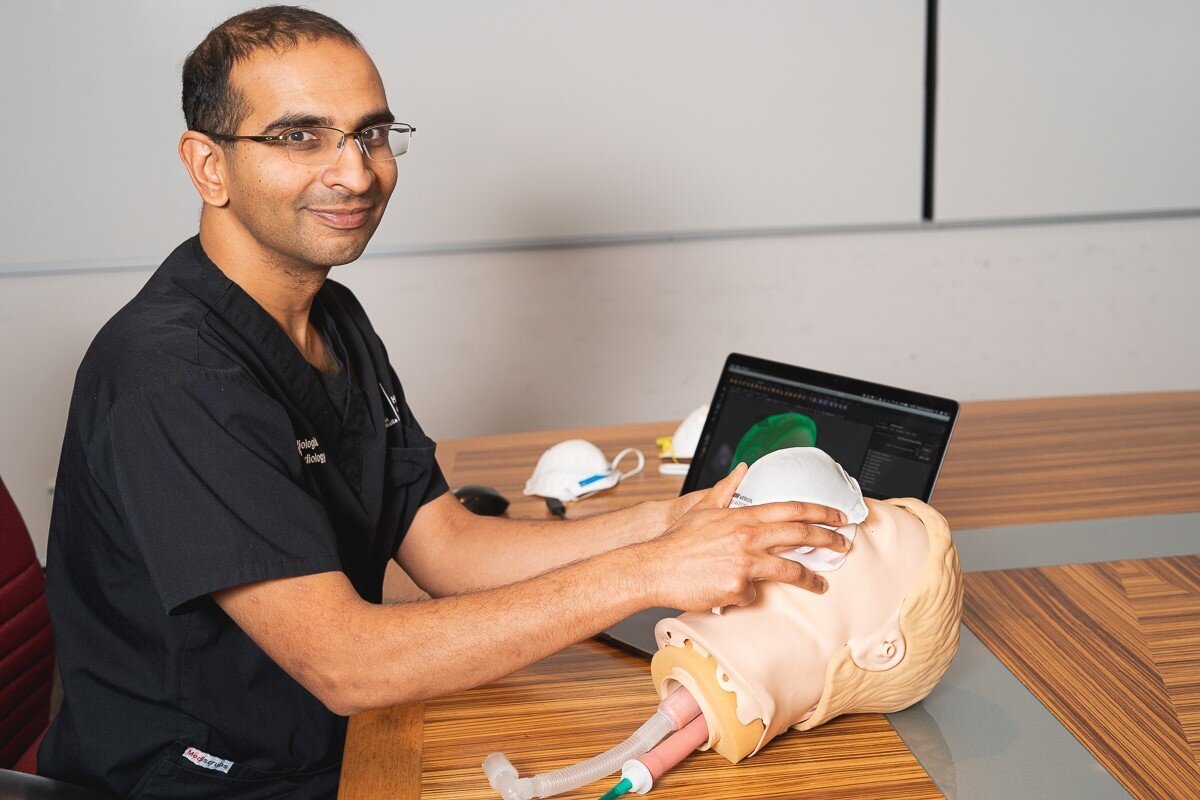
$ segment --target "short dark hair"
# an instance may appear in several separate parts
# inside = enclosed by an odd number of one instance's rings
[[[188,129],[212,133],[233,133],[250,112],[245,96],[228,82],[233,65],[260,49],[267,48],[279,51],[296,46],[302,41],[315,41],[326,38],[339,40],[362,48],[354,34],[337,21],[321,13],[296,6],[276,5],[258,8],[233,16],[215,27],[187,57],[182,67],[182,108]]]

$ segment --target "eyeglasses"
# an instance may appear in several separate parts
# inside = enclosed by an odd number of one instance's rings
[[[292,128],[277,135],[237,135],[214,133],[201,130],[197,131],[218,140],[243,140],[284,146],[289,160],[295,163],[307,165],[324,165],[336,163],[340,157],[346,137],[354,138],[365,158],[377,161],[393,160],[408,151],[412,133],[416,130],[413,126],[401,123],[387,123],[367,127],[357,132],[347,132],[331,127],[312,126]]]

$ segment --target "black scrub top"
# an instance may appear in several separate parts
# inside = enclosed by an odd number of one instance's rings
[[[322,378],[263,309],[209,260],[195,236],[174,250],[135,298],[107,323],[88,350],[76,378],[58,473],[47,562],[47,590],[64,690],[63,705],[40,748],[38,773],[126,796],[164,798],[334,797],[347,721],[335,715],[270,659],[217,605],[209,593],[248,582],[342,570],[365,601],[380,602],[384,571],[420,506],[447,491],[431,442],[415,421],[379,337],[349,289],[327,280],[313,301],[312,320],[334,346],[344,377]]]

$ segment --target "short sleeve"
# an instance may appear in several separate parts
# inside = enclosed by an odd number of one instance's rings
[[[398,389],[396,400],[401,417],[400,435],[404,438],[406,445],[411,446],[427,445],[434,454],[436,450],[436,442],[426,434],[416,418],[408,403],[395,370],[389,365],[388,370],[392,385]],[[429,472],[429,477],[422,490],[417,503],[418,507],[435,499],[449,491],[448,483],[436,457],[432,457]],[[400,533],[402,538],[412,520],[408,518]]]
[[[435,457],[432,466],[432,475],[420,502],[421,506],[435,499],[449,491],[448,483],[440,466]]]
[[[109,488],[168,614],[190,600],[218,590],[261,580],[341,570],[336,541],[323,505],[305,489],[293,427],[284,408],[243,376],[204,372],[140,387],[116,402],[88,452],[95,471],[112,482]]]
[[[424,485],[417,504],[419,507],[435,499],[449,491],[448,483],[435,455],[431,459],[428,481]],[[407,533],[407,525],[402,533]],[[434,448],[436,455],[436,442]],[[407,524],[412,524],[410,519]]]

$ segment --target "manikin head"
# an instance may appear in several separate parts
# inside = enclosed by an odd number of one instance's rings
[[[897,711],[925,698],[944,673],[957,649],[962,603],[961,572],[945,518],[916,499],[864,502],[856,484],[827,455],[813,448],[799,448],[767,455],[748,471],[737,494],[751,495],[756,503],[785,499],[830,504],[844,511],[851,522],[838,530],[853,542],[844,560],[818,550],[804,558],[792,552],[787,555],[823,571],[829,590],[819,595],[787,584],[763,582],[750,606],[726,608],[721,614],[691,612],[659,623],[655,630],[660,649],[651,665],[656,686],[662,695],[683,684],[696,697],[709,723],[711,747],[735,763],[789,727],[806,730],[844,713]],[[763,472],[773,469],[768,485],[787,486],[788,496],[767,496],[761,491],[742,492],[747,485],[763,486]]]

